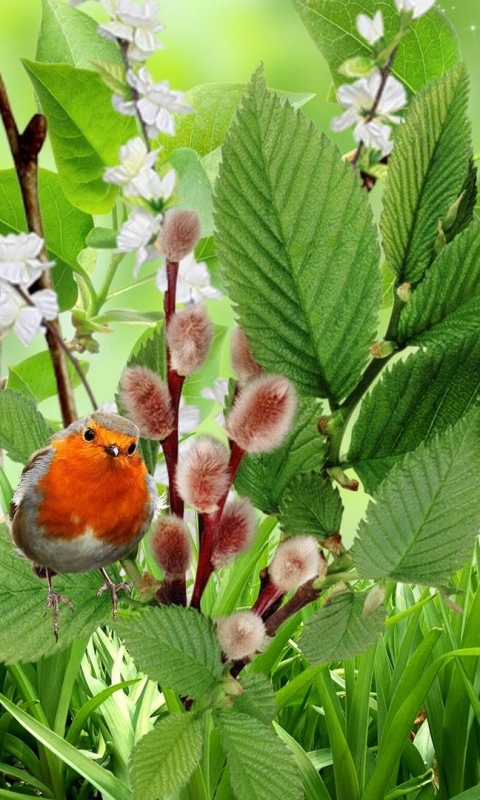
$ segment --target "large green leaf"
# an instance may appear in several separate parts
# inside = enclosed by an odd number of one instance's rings
[[[230,767],[233,792],[237,800],[266,800],[286,800],[296,800],[303,797],[301,780],[294,761],[288,749],[271,728],[258,720],[245,714],[232,711],[214,711],[214,721],[221,734],[221,739],[226,751]]]
[[[233,694],[232,701],[234,710],[256,718],[268,726],[273,720],[276,713],[276,704],[275,695],[270,681],[266,675],[259,673],[257,674],[252,673],[241,675],[238,680],[243,689],[242,694]]]
[[[260,69],[249,84],[240,109],[225,141],[220,176],[216,185],[216,216],[218,253],[224,279],[256,358],[267,370],[282,373],[294,381],[301,393],[340,400],[355,387],[368,359],[368,352],[375,335],[377,312],[381,299],[378,246],[368,199],[352,169],[341,161],[337,148],[302,115],[267,91]]]
[[[395,462],[404,454],[415,449],[420,442],[428,439],[462,417],[471,406],[479,403],[480,378],[478,372],[478,365],[480,361],[480,334],[476,333],[452,345],[449,350],[439,347],[426,351],[413,353],[404,361],[400,361],[384,373],[382,377],[362,403],[359,416],[353,430],[348,460],[354,467],[369,492],[374,491]]]
[[[366,519],[361,521],[352,552],[355,565],[361,577],[375,579],[387,577],[400,581],[443,586],[455,571],[462,567],[470,554],[480,527],[480,504],[472,501],[472,478],[480,469],[480,425],[478,411],[474,412],[426,444],[421,445],[394,466],[367,508]]]
[[[343,510],[343,506],[338,489],[332,486],[331,482],[317,473],[304,474],[291,481],[280,504],[280,525],[282,530],[289,535],[299,535],[306,534],[315,536],[321,539],[339,533]]]
[[[119,159],[118,152],[120,146],[137,133],[134,119],[117,113],[112,107],[111,93],[97,73],[63,64],[41,64],[24,59],[23,63],[41,103],[42,109],[48,120],[49,133],[62,191],[72,205],[88,213],[103,214],[111,210],[117,195],[117,186],[103,182],[104,167],[115,165]]]
[[[47,398],[56,395],[58,390],[53,369],[50,351],[42,351],[13,366],[9,366],[8,377],[8,388],[21,393],[35,402],[38,403]],[[80,378],[70,361],[67,361],[67,370],[74,389],[81,383]],[[84,374],[88,373],[90,362],[81,359],[79,363]]]
[[[169,797],[186,784],[201,757],[203,742],[203,725],[201,717],[190,713],[174,713],[159,721],[153,730],[144,736],[138,743],[132,753],[130,764],[132,785],[135,797],[144,800],[161,800]]]
[[[414,283],[420,280],[434,257],[434,243],[437,235],[439,220],[445,218],[450,206],[460,197],[470,167],[471,151],[471,134],[467,117],[468,77],[464,63],[458,65],[438,81],[434,81],[413,100],[397,136],[395,147],[389,162],[389,170],[380,225],[382,230],[384,250],[389,267],[395,273],[400,284],[404,282]]]
[[[50,428],[42,415],[37,409],[34,402],[19,392],[4,388],[0,393],[0,447],[5,450],[12,460],[25,464],[32,453],[47,444],[53,432]]]
[[[45,63],[62,63],[81,68],[90,68],[92,59],[107,59],[120,65],[122,64],[119,47],[112,41],[97,34],[98,24],[94,19],[77,8],[73,8],[63,0],[42,0],[42,20],[37,45],[36,60]]]
[[[427,336],[435,338],[435,326],[439,323],[446,321],[452,330],[451,340],[454,340],[455,317],[449,318],[458,309],[465,311],[475,297],[477,308],[480,301],[480,224],[476,221],[445,246],[428,271],[424,279],[414,291],[410,300],[402,310],[398,327],[398,340],[402,342],[415,341],[418,335],[430,331]],[[471,318],[472,325],[477,329],[480,325],[480,319],[472,313]]]
[[[345,82],[345,78],[338,71],[343,62],[356,56],[371,56],[371,49],[355,28],[357,15],[362,11],[372,17],[378,9],[383,13],[386,40],[390,42],[399,29],[398,13],[392,3],[385,0],[363,0],[353,3],[342,0],[292,0],[294,6],[311,37],[326,59],[336,86]],[[410,91],[417,91],[435,77],[439,77],[458,61],[459,53],[455,31],[443,13],[434,8],[427,14],[416,20],[411,30],[400,43],[393,67],[393,74],[403,82]]]
[[[143,613],[117,623],[117,630],[126,642],[140,668],[154,680],[158,680],[182,694],[197,697],[211,691],[217,687],[223,672],[220,649],[213,622],[193,609],[173,606],[164,607],[150,608]]]
[[[170,153],[168,161],[176,171],[177,177],[176,195],[178,200],[176,208],[196,211],[201,222],[202,237],[209,237],[213,232],[212,187],[201,160],[198,155],[193,149],[181,148]]]
[[[349,591],[335,596],[313,615],[307,622],[299,640],[299,647],[306,658],[313,664],[341,661],[363,653],[377,641],[384,628],[386,610],[384,605],[380,605],[370,614],[365,614],[365,603],[368,593]]]
[[[318,432],[317,423],[323,411],[319,401],[303,398],[298,405],[293,428],[282,445],[271,453],[258,455],[245,455],[235,478],[235,488],[242,495],[247,495],[255,506],[267,514],[277,514],[282,496],[289,482],[298,475],[315,469],[320,470],[324,464],[327,450],[325,442]]]

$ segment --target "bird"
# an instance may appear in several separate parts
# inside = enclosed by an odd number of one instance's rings
[[[10,507],[11,535],[18,554],[31,561],[36,575],[48,579],[47,611],[53,608],[53,633],[58,643],[59,604],[64,604],[73,611],[73,606],[69,599],[53,590],[52,577],[58,573],[77,573],[100,569],[104,579],[98,595],[108,590],[112,596],[113,618],[117,617],[117,591],[130,588],[126,583],[115,584],[109,577],[105,567],[126,556],[140,541],[148,529],[156,511],[158,501],[157,488],[138,450],[139,429],[135,424],[117,414],[96,411],[75,421],[63,430],[53,435],[49,444],[33,453],[23,470]]]

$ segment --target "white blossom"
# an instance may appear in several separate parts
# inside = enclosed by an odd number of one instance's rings
[[[156,3],[150,2],[136,3],[131,0],[119,0],[115,3],[110,0],[102,0],[102,4],[105,9],[114,19],[110,22],[99,25],[98,32],[107,38],[120,40],[128,42],[128,56],[129,60],[143,61],[163,46],[154,35],[165,28],[157,20],[158,7]]]
[[[434,4],[436,0],[395,0],[396,9],[400,12],[404,11],[409,12],[413,12],[412,17],[414,19],[419,17],[426,13]]]
[[[134,276],[136,277],[141,266],[145,263],[160,256],[158,250],[153,246],[153,242],[159,234],[163,214],[154,214],[149,210],[138,207],[134,207],[130,216],[123,224],[117,236],[117,245],[116,252],[128,252],[137,251],[134,270]]]
[[[337,132],[355,125],[353,135],[357,142],[362,141],[369,146],[379,150],[385,155],[391,151],[392,145],[390,138],[391,129],[387,122],[397,123],[401,122],[401,118],[393,113],[404,107],[407,102],[406,92],[402,83],[391,76],[388,77],[384,87],[373,119],[369,121],[368,118],[379,90],[382,78],[380,70],[376,69],[369,76],[339,87],[337,94],[338,101],[346,110],[341,116],[335,117],[332,121],[332,129]]]
[[[38,257],[44,245],[43,239],[34,233],[25,233],[15,234],[11,233],[5,236],[0,236],[0,280],[27,287],[40,277],[44,270],[52,266],[54,262],[41,262]]]
[[[196,262],[193,254],[190,254],[179,262],[176,292],[176,300],[181,303],[198,302],[205,299],[214,299],[222,296],[220,292],[210,285],[210,276],[207,268],[204,262]],[[156,284],[158,289],[164,292],[168,287],[165,267],[161,267],[157,273]]]
[[[170,135],[174,135],[174,124],[173,113],[191,113],[193,109],[182,102],[183,93],[171,90],[167,81],[155,83],[146,68],[142,67],[137,74],[129,69],[127,73],[127,82],[138,95],[138,99],[127,99],[119,95],[113,94],[112,101],[115,109],[123,114],[132,116],[136,114],[137,110],[146,127],[148,136],[152,139],[162,132]]]
[[[376,41],[384,36],[384,27],[382,14],[379,9],[372,18],[364,14],[358,14],[356,22],[357,28],[361,36],[370,44],[374,44]]]
[[[15,288],[5,281],[0,281],[0,338],[13,330],[22,344],[26,346],[30,343],[36,333],[45,331],[42,323],[43,319],[52,320],[58,315],[58,304],[55,292],[49,289],[41,290],[30,295],[33,305],[28,305]]]
[[[120,166],[107,168],[104,173],[104,181],[123,187],[124,195],[130,197],[140,197],[148,201],[161,199],[165,201],[169,199],[175,186],[175,171],[171,169],[163,179],[155,172],[154,166],[159,149],[149,152],[141,137],[135,137],[120,148]]]

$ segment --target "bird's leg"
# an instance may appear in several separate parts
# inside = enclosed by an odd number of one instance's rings
[[[53,607],[53,631],[56,642],[58,642],[58,630],[59,608],[59,603],[63,603],[73,612],[73,606],[70,600],[64,596],[58,593],[53,589],[52,582],[52,575],[57,574],[48,568],[45,568],[44,572],[48,585],[47,608],[45,614]]]
[[[111,579],[103,566],[100,570],[104,578],[104,583],[97,592],[97,596],[101,596],[106,589],[110,592],[112,600],[113,615],[113,619],[116,620],[117,616],[118,597],[116,593],[120,590],[130,591],[131,586],[123,581],[116,585]]]

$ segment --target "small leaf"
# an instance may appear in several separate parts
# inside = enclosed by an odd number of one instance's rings
[[[93,228],[89,233],[85,241],[86,246],[98,249],[114,249],[117,245],[117,238],[118,232],[115,230],[98,226]]]
[[[453,573],[462,567],[470,554],[480,527],[480,505],[472,502],[472,481],[480,469],[480,448],[479,415],[477,409],[425,445],[423,444],[394,465],[367,509],[366,519],[361,521],[352,552],[355,565],[361,577],[375,579],[389,577],[398,581],[435,585],[445,584]]]
[[[280,516],[279,521],[281,530],[291,536],[307,534],[322,539],[326,538],[339,532],[343,511],[343,506],[338,489],[317,473],[311,473],[298,476],[290,482],[280,504]]]
[[[105,84],[115,93],[121,96],[126,96],[129,89],[126,79],[126,71],[123,63],[116,63],[106,59],[94,59],[91,64],[100,74]]]
[[[317,423],[322,414],[322,407],[317,400],[302,398],[298,405],[293,428],[282,445],[270,454],[254,456],[247,455],[243,458],[235,479],[235,487],[239,494],[248,496],[254,505],[266,514],[278,514],[279,505],[288,483],[299,474],[321,469],[324,464],[326,455],[326,445],[324,439],[318,433]]]
[[[159,311],[138,311],[126,308],[121,308],[117,309],[109,309],[92,320],[102,325],[112,322],[120,322],[128,324],[139,324],[143,325],[147,324],[153,327],[163,318],[163,313]]]
[[[243,693],[233,697],[233,707],[235,711],[254,717],[266,725],[269,725],[274,719],[276,712],[276,704],[275,695],[269,679],[264,674],[252,674],[241,675],[238,680],[243,688]]]
[[[44,351],[28,358],[17,365],[9,367],[8,381],[7,385],[9,389],[19,392],[37,403],[47,398],[55,395],[58,390],[52,365],[51,357],[49,351]],[[81,381],[71,362],[67,360],[67,368],[73,388],[77,387]],[[80,366],[84,374],[88,373],[90,363],[84,360],[80,360]]]
[[[6,450],[10,459],[25,464],[28,459],[33,452],[43,447],[48,443],[53,432],[37,408],[34,402],[20,393],[10,389],[6,389],[0,392],[0,447]]]
[[[386,613],[385,605],[380,605],[367,617],[362,613],[368,596],[367,592],[347,592],[336,595],[308,620],[299,640],[299,646],[305,657],[313,664],[341,661],[363,653],[378,640],[384,628]]]
[[[220,647],[212,620],[193,609],[173,606],[165,607],[151,608],[140,614],[117,623],[117,632],[124,638],[140,669],[148,674],[153,680],[157,680],[180,693],[194,698],[212,691],[219,685],[223,672]]]
[[[158,722],[153,730],[146,734],[133,749],[130,764],[131,778],[134,796],[143,800],[161,800],[169,797],[183,787],[200,761],[203,744],[203,729],[202,718],[192,713],[173,713]]]
[[[226,750],[231,773],[231,781],[234,794],[237,800],[266,800],[286,800],[300,800],[303,796],[301,779],[291,754],[284,744],[269,726],[264,725],[258,720],[245,714],[232,711],[214,711],[214,721],[220,732],[222,742]]]
[[[210,236],[213,232],[212,186],[199,156],[193,149],[181,148],[170,153],[167,160],[175,170],[177,175],[176,195],[178,199],[176,209],[186,209],[196,211],[201,221],[202,237]]]
[[[380,222],[386,259],[391,270],[397,275],[398,283],[414,283],[420,280],[434,257],[434,247],[439,220],[445,217],[450,206],[460,195],[468,172],[471,158],[470,128],[467,117],[468,79],[465,64],[460,64],[438,81],[434,81],[413,100],[406,115],[405,122],[400,128],[389,164],[388,180],[384,196],[384,207]]]

